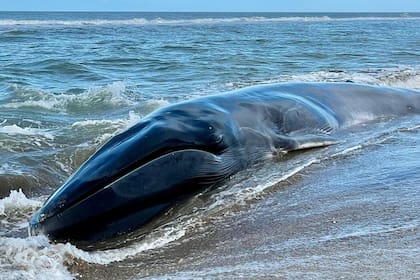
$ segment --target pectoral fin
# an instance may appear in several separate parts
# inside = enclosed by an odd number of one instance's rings
[[[317,135],[309,134],[307,135],[298,135],[283,137],[280,138],[276,144],[276,148],[288,151],[307,149],[327,146],[332,145],[338,143],[337,139],[333,137],[325,135]]]
[[[304,136],[292,137],[295,142],[295,145],[294,150],[306,149],[320,147],[332,145],[338,143],[337,139],[334,138],[330,136],[311,135],[308,135]]]

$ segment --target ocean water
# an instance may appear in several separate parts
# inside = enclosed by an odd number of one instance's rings
[[[420,219],[420,175],[420,117],[401,118],[354,127],[342,133],[343,142],[327,148],[294,153],[258,165],[234,176],[217,190],[201,193],[166,213],[168,221],[141,238],[128,236],[105,249],[82,250],[71,244],[52,244],[43,236],[27,237],[27,221],[51,193],[71,175],[100,145],[156,108],[195,97],[218,93],[256,84],[296,81],[355,82],[374,85],[420,89],[420,13],[387,14],[210,13],[25,13],[0,12],[0,279],[141,279],[396,279],[420,279]]]

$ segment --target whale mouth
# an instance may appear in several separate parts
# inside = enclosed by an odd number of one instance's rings
[[[167,148],[163,150],[159,150],[135,162],[120,170],[113,175],[107,178],[107,181],[104,182],[102,188],[107,188],[115,182],[135,171],[153,162],[171,155],[182,152],[190,151],[194,151],[200,153],[207,153],[212,155],[216,157],[220,154],[215,150],[208,147],[199,147],[190,145],[188,146],[176,147],[172,149]],[[84,196],[89,198],[90,194]],[[91,192],[94,193],[98,190]]]
[[[51,213],[48,215],[45,214],[39,217],[40,221],[44,220],[52,216],[57,215],[60,211],[64,211],[69,208],[76,204],[77,204],[93,195],[97,192],[109,187],[117,181],[129,175],[139,169],[153,162],[170,155],[176,153],[188,151],[193,151],[207,153],[211,154],[216,156],[215,151],[205,147],[182,146],[184,147],[178,147],[171,149],[167,149],[155,152],[131,164],[130,164],[114,173],[113,175],[108,177],[104,177],[100,184],[95,187],[90,188],[90,190],[78,193],[80,195],[74,194],[71,201],[67,199],[60,202],[58,211],[59,210],[57,214]],[[70,178],[60,189],[64,189],[66,185],[71,184],[75,179],[76,175]],[[49,198],[44,205],[44,206],[48,204],[51,199],[53,199],[55,194],[59,193],[59,190]],[[84,181],[87,181],[87,178],[84,178]]]
[[[52,237],[56,240],[71,239],[93,240],[104,239],[127,230],[127,226],[131,230],[148,222],[155,216],[186,196],[194,193],[204,187],[210,186],[225,179],[228,175],[227,169],[223,167],[222,159],[210,149],[183,147],[179,148],[159,153],[155,153],[117,172],[104,180],[94,188],[87,191],[82,189],[87,187],[77,173],[48,199],[44,205],[32,218],[29,224],[29,230],[31,235],[42,233]]]

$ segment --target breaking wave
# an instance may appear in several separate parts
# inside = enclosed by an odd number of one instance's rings
[[[115,25],[186,25],[209,24],[231,23],[268,22],[311,22],[334,21],[378,21],[401,20],[420,20],[420,17],[416,16],[411,16],[406,14],[402,14],[399,16],[377,16],[341,17],[319,16],[295,16],[273,17],[256,16],[250,17],[237,17],[219,18],[215,17],[203,18],[181,19],[176,19],[154,18],[155,19],[137,18],[127,19],[121,20],[117,19],[113,20],[105,19],[73,20],[22,20],[6,19],[0,20],[0,26],[55,26],[59,25],[64,26],[82,26]]]
[[[76,113],[87,112],[109,109],[115,109],[120,107],[124,107],[136,104],[136,101],[132,99],[126,94],[127,90],[125,83],[121,82],[114,82],[105,86],[90,89],[80,94],[59,94],[28,88],[24,88],[14,85],[10,87],[11,95],[6,102],[3,101],[0,107],[5,108],[38,108],[52,111]]]
[[[53,134],[50,133],[41,129],[28,127],[21,127],[18,125],[14,124],[12,125],[0,126],[0,134],[19,135],[31,136],[38,135],[50,140],[53,140],[54,138]]]
[[[260,84],[266,84],[284,82],[350,82],[373,85],[380,86],[387,86],[414,89],[420,89],[420,69],[409,67],[397,67],[399,68],[379,69],[374,69],[358,72],[340,70],[324,71],[318,71],[304,74],[286,75],[280,75],[280,76],[265,80],[252,81],[246,82],[234,82],[227,85],[231,87],[236,88]]]
[[[8,197],[6,197],[0,200],[0,217],[9,216],[12,212],[17,210],[22,211],[30,211],[35,209],[41,206],[41,202],[36,200],[28,199],[22,191],[23,190],[19,190],[17,191],[13,190]]]

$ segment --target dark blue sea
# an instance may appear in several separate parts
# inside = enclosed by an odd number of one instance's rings
[[[129,236],[103,249],[82,250],[71,244],[52,244],[43,236],[27,236],[27,221],[48,196],[74,172],[99,146],[155,109],[172,103],[253,85],[283,82],[352,82],[373,85],[420,89],[420,13],[151,13],[120,13],[0,12],[0,279],[349,279],[420,279],[420,117],[393,119],[354,127],[346,132],[341,143],[326,148],[304,151],[266,162],[236,175],[217,190],[202,193],[168,211],[169,221],[140,238]]]

